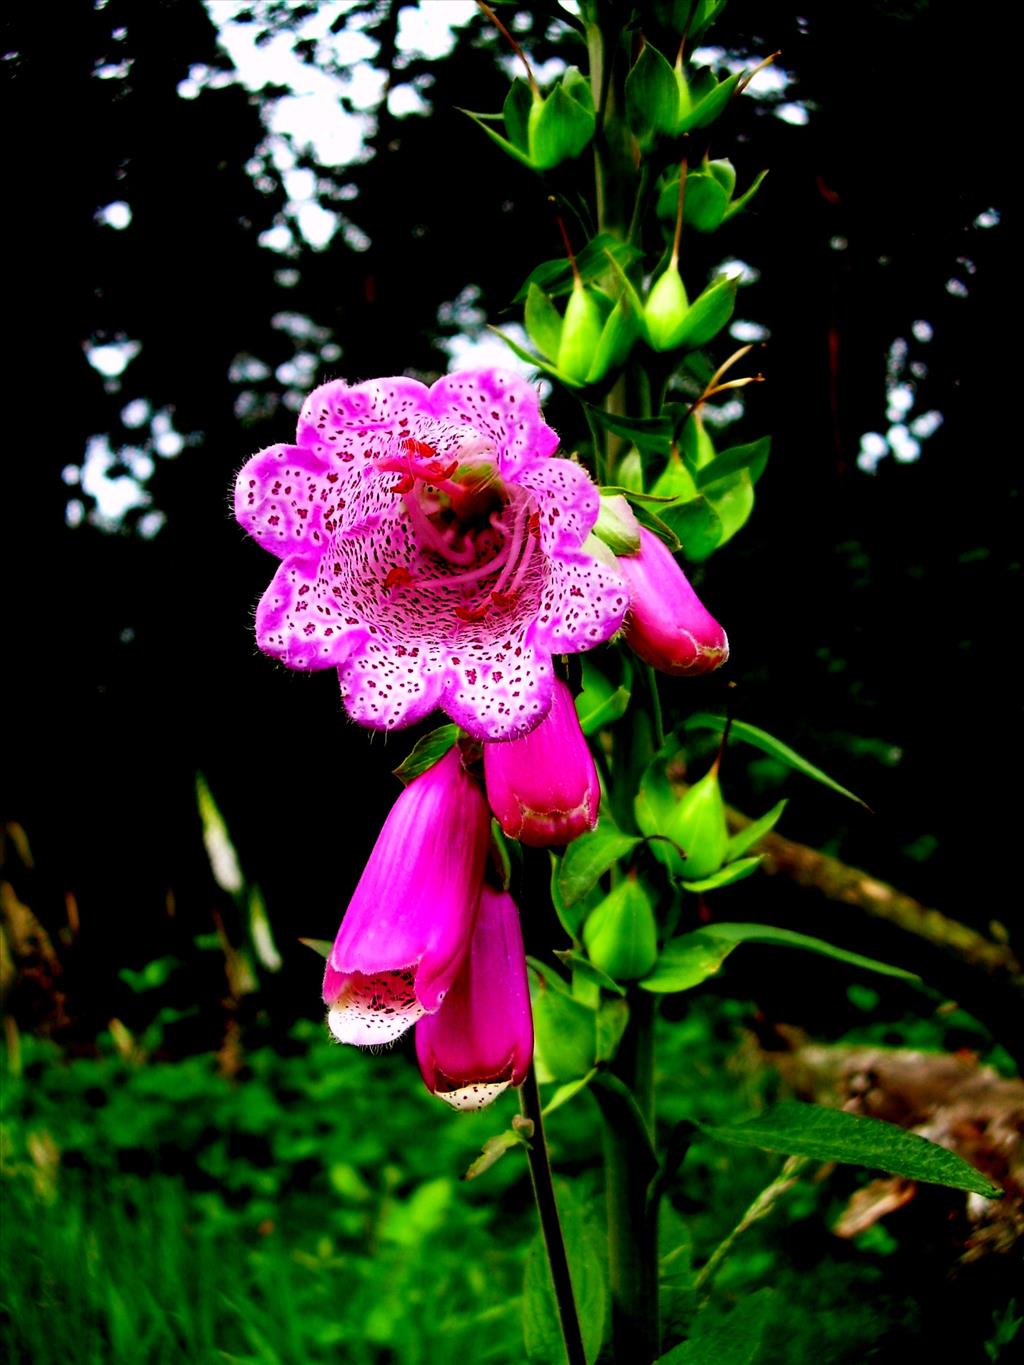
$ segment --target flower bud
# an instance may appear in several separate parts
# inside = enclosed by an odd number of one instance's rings
[[[580,727],[571,693],[564,682],[555,678],[550,712],[532,732],[520,739],[484,745],[484,771],[488,802],[504,833],[533,848],[564,845],[595,826],[598,814],[600,791],[595,765]]]
[[[697,881],[718,871],[725,861],[729,837],[716,760],[709,772],[686,791],[670,817],[664,831],[687,855],[680,874],[688,881]]]
[[[585,381],[601,336],[604,320],[599,304],[593,294],[586,289],[581,280],[577,277],[563,317],[557,360],[557,368],[571,384],[581,384]]]
[[[591,912],[583,926],[583,941],[592,962],[615,981],[638,980],[649,972],[657,959],[657,932],[652,904],[642,884],[629,876],[621,882]]]
[[[629,587],[631,604],[624,627],[626,641],[640,658],[660,670],[674,675],[689,676],[712,671],[726,661],[729,652],[726,634],[702,604],[673,555],[659,538],[646,528],[640,527],[641,548],[638,554],[620,557],[617,564]]]
[[[617,555],[637,554],[641,547],[640,526],[626,498],[620,494],[601,494],[597,520],[594,526],[594,533]]]
[[[688,297],[677,265],[672,264],[654,284],[644,306],[644,320],[649,343],[653,349],[660,352],[674,349],[682,332],[689,309]]]
[[[476,1109],[489,1104],[510,1085],[520,1085],[529,1069],[533,1051],[533,1031],[525,957],[517,907],[509,894],[484,886],[471,944],[459,974],[438,1012],[420,1019],[416,1027],[416,1053],[426,1088],[457,1110]]]

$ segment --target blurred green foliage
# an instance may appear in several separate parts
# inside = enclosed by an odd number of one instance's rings
[[[184,1360],[296,1365],[306,1362],[522,1361],[521,1291],[535,1227],[525,1161],[515,1149],[473,1183],[459,1180],[486,1140],[507,1125],[515,1108],[510,1096],[487,1112],[453,1116],[423,1091],[407,1058],[337,1048],[318,1025],[303,1020],[272,1047],[265,1023],[253,1026],[232,1078],[219,1073],[225,1054],[138,1062],[106,1035],[93,1054],[71,1056],[29,1035],[22,1038],[22,1074],[5,1076],[2,1156],[4,1220],[0,1339],[7,1359],[42,1365],[159,1365]],[[949,1252],[922,1247],[919,1229],[886,1223],[853,1244],[833,1238],[828,1227],[865,1173],[847,1170],[822,1181],[809,1172],[766,1219],[743,1234],[716,1281],[704,1331],[760,1287],[773,1286],[760,1363],[893,1361],[919,1344],[948,1289]],[[662,1021],[658,1079],[663,1137],[696,1115],[715,1124],[735,1121],[773,1096],[774,1080],[752,1043],[753,1007],[702,993],[679,1020]],[[698,1133],[673,1184],[661,1231],[666,1346],[679,1339],[697,1306],[692,1275],[779,1170],[780,1159],[761,1152],[727,1148]],[[548,1118],[555,1170],[599,1222],[602,1192],[593,1099],[586,1093]],[[956,1020],[915,1021],[916,1045],[943,1046]],[[979,1303],[998,1360],[1009,1305]]]

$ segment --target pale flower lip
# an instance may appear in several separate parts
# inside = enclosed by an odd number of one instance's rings
[[[400,375],[349,386],[338,380],[312,392],[300,413],[296,444],[271,446],[251,458],[237,478],[235,508],[240,525],[282,562],[256,611],[259,648],[295,669],[337,668],[345,708],[352,719],[371,729],[407,727],[439,707],[477,741],[502,740],[526,734],[548,713],[553,692],[552,654],[585,651],[609,639],[622,624],[629,598],[617,567],[598,561],[581,547],[598,514],[599,493],[580,464],[554,456],[558,438],[542,419],[535,389],[512,372],[491,368],[449,374],[430,387]]]
[[[510,894],[485,885],[470,948],[459,974],[438,1012],[420,1019],[416,1026],[416,1051],[423,1079],[429,1090],[457,1110],[483,1108],[510,1086],[522,1084],[533,1058],[533,1028],[525,957],[518,910]]]
[[[402,791],[387,818],[346,911],[326,965],[323,992],[330,1030],[339,1041],[359,1045],[391,1043],[424,1015],[436,1011],[455,980],[469,947],[479,906],[490,833],[490,814],[478,783],[465,772],[458,745]]]

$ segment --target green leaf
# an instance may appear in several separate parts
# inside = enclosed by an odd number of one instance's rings
[[[548,296],[535,284],[530,284],[525,307],[525,328],[532,342],[545,357],[553,363],[557,362],[558,354],[562,331],[562,318]]]
[[[480,126],[487,135],[504,151],[515,159],[528,167],[533,168],[533,164],[528,154],[522,151],[511,142],[488,126],[486,120],[492,116],[479,114],[461,108],[457,111],[464,113]]]
[[[730,448],[697,471],[696,480],[697,487],[702,490],[722,479],[745,470],[749,473],[752,482],[756,483],[763,472],[770,454],[771,436],[766,436],[755,442]]]
[[[972,1192],[991,1198],[1001,1198],[1003,1191],[957,1154],[918,1135],[878,1119],[799,1102],[784,1102],[745,1122],[730,1126],[701,1127],[711,1136],[729,1144],[864,1166],[919,1181]]]
[[[870,810],[863,800],[837,782],[781,741],[757,727],[742,721],[733,720],[729,732],[729,740],[739,740],[748,743],[793,769],[833,790]],[[727,725],[727,717],[701,712],[690,716],[685,723],[686,730],[708,729],[721,734]]]
[[[417,741],[410,753],[392,773],[406,785],[433,766],[452,748],[458,738],[459,728],[454,724],[448,724],[435,729]]]
[[[729,885],[744,879],[755,872],[763,859],[763,855],[732,861],[708,876],[695,880],[683,880],[682,885],[685,890],[695,893],[703,893]]]
[[[625,90],[627,119],[642,148],[648,147],[657,134],[674,135],[679,118],[679,93],[676,79],[671,63],[647,41],[636,62],[626,77]]]
[[[695,350],[707,345],[721,330],[730,319],[734,310],[738,281],[735,277],[724,275],[714,280],[690,305],[677,329],[673,331],[671,347]]]
[[[529,84],[520,77],[515,77],[504,102],[502,112],[505,130],[511,143],[521,152],[528,156],[529,150],[528,129],[529,117],[533,102],[533,96]]]
[[[706,95],[696,103],[690,111],[679,121],[676,131],[680,133],[708,126],[724,112],[735,90],[740,78],[740,73],[727,78],[717,85]]]
[[[562,963],[573,971],[578,972],[593,984],[621,997],[626,994],[626,989],[598,967],[588,958],[573,950],[554,950],[554,954]]]
[[[311,949],[325,960],[329,958],[333,945],[331,941],[312,938],[301,937],[298,941],[303,945]]]
[[[607,274],[610,264],[626,269],[642,254],[640,248],[619,240],[607,232],[601,232],[591,239],[576,258],[577,271],[584,282],[594,281]],[[518,303],[525,301],[530,283],[535,283],[551,297],[561,297],[571,293],[575,280],[571,264],[564,255],[555,259],[540,263],[530,274],[512,301]]]
[[[653,993],[672,993],[692,989],[716,973],[735,946],[713,936],[705,930],[698,930],[673,939],[663,950],[651,974],[639,983],[642,988]]]
[[[722,527],[722,534],[719,545],[726,543],[746,522],[752,513],[754,502],[753,484],[748,470],[741,471],[706,486],[705,493],[714,508]]]
[[[626,1000],[622,998],[604,999],[600,1004],[596,1016],[597,1060],[602,1061],[609,1061],[613,1059],[628,1023],[630,1010]]]
[[[674,415],[668,414],[647,418],[632,418],[606,412],[602,409],[590,404],[584,404],[589,417],[604,429],[629,441],[644,451],[667,457],[670,452],[675,424]]]
[[[570,387],[577,387],[551,363],[540,356],[532,353],[499,328],[489,325],[488,329],[500,338],[520,359],[552,376],[560,382]]]
[[[658,1359],[657,1365],[753,1365],[758,1356],[775,1297],[773,1290],[763,1289],[743,1299],[725,1316],[716,1304],[705,1309],[696,1316],[691,1327],[691,1336]]]
[[[660,510],[659,517],[679,540],[685,557],[695,563],[706,559],[720,544],[724,536],[724,530],[721,518],[709,499],[702,494],[682,502],[677,502]]]
[[[762,170],[755,178],[748,190],[729,204],[725,216],[725,221],[728,221],[745,207],[751,200],[757,192],[768,173],[768,170]]]
[[[477,1178],[488,1170],[508,1151],[517,1146],[526,1146],[526,1141],[522,1133],[513,1128],[484,1141],[481,1154],[473,1161],[464,1174],[463,1179],[469,1181]]]
[[[619,367],[625,362],[636,340],[641,336],[643,328],[641,312],[635,307],[628,294],[622,293],[604,324],[595,353],[586,375],[586,384],[599,383],[610,371]]]
[[[543,1107],[541,1116],[545,1117],[573,1099],[589,1085],[598,1073],[596,1068],[573,1081],[562,1084],[553,1092]]]
[[[583,688],[574,701],[583,735],[590,735],[620,718],[628,708],[631,696],[632,668],[624,655],[622,681],[617,688],[590,661],[590,656],[585,654],[582,660]]]
[[[597,1017],[595,1011],[566,994],[546,984],[548,976],[539,980],[535,977],[531,984],[536,1048],[535,1063],[539,1082],[574,1080],[592,1069],[597,1059]]]
[[[817,953],[859,968],[914,982],[920,980],[915,974],[883,962],[841,949],[822,940],[773,926],[747,923],[727,923],[723,922],[685,934],[671,941],[664,949],[652,973],[638,984],[655,994],[691,989],[716,972],[728,956],[740,943],[753,942],[798,948]]]
[[[727,850],[727,863],[740,857],[774,827],[788,803],[788,798],[783,798],[768,812],[731,837]]]
[[[641,842],[639,838],[623,834],[606,816],[601,816],[595,829],[581,836],[572,842],[561,859],[557,877],[561,900],[566,909],[571,909],[617,861],[625,857]]]
[[[602,1235],[591,1222],[587,1206],[569,1185],[560,1184],[555,1191],[587,1364],[592,1365],[599,1353],[604,1339],[607,1313],[607,1294]],[[527,1255],[523,1297],[524,1344],[528,1360],[539,1365],[564,1365],[565,1352],[549,1269],[542,1240],[539,1233]]]

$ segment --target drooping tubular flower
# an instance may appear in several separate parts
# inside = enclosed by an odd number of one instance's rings
[[[624,631],[626,641],[640,658],[661,671],[678,676],[692,676],[712,671],[725,663],[729,654],[728,640],[724,630],[705,608],[669,549],[654,533],[641,526],[639,553],[619,557],[618,564],[629,586],[631,604]]]
[[[529,1069],[533,1051],[533,1028],[525,957],[517,907],[509,894],[484,886],[470,949],[457,978],[438,1012],[421,1018],[416,1026],[416,1051],[423,1078],[429,1090],[456,1109],[480,1108],[490,1103],[510,1085],[520,1085]]]
[[[295,669],[337,668],[345,707],[352,719],[375,730],[405,727],[439,707],[477,740],[502,740],[526,734],[548,713],[552,694],[552,654],[586,651],[608,639],[620,626],[629,599],[619,574],[581,549],[598,512],[598,493],[585,471],[569,459],[552,458],[558,438],[542,419],[535,391],[522,379],[501,368],[455,372],[430,387],[400,376],[349,386],[338,380],[313,391],[302,408],[295,445],[274,445],[251,458],[237,478],[235,512],[244,529],[283,561],[256,611],[259,647]]]
[[[483,745],[485,782],[488,801],[504,832],[531,847],[563,846],[595,826],[599,812],[600,788],[594,760],[584,738],[569,687],[560,678],[555,678],[551,710],[538,726],[522,739]]]
[[[425,1014],[436,1012],[457,976],[469,947],[479,906],[490,833],[490,814],[480,785],[465,772],[458,746],[410,783],[392,806],[348,907],[327,962],[323,990],[330,1030],[339,1041],[362,1046],[392,1042]]]

